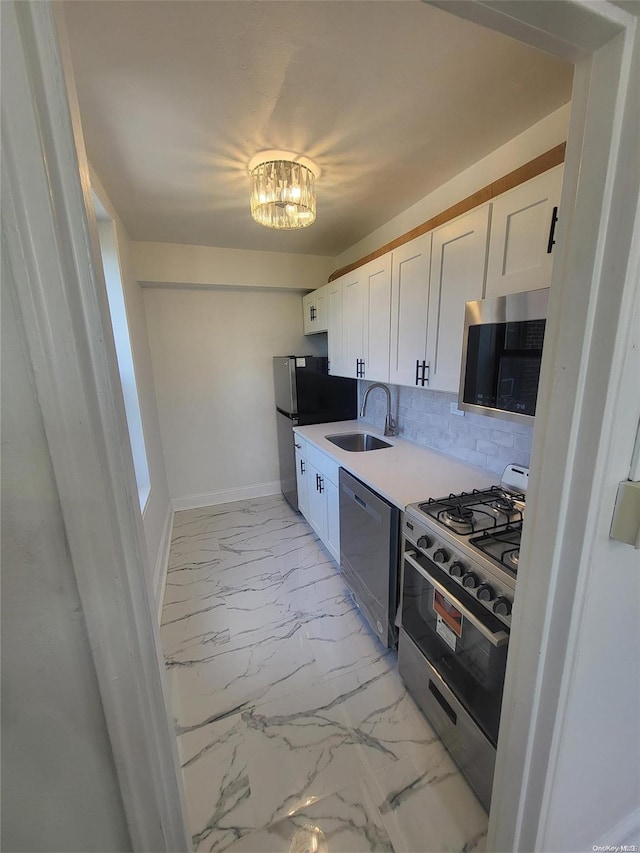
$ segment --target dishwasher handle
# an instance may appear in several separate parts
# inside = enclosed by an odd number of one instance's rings
[[[341,486],[343,492],[362,509],[378,524],[382,524],[382,517],[371,505],[366,503],[357,493],[344,483]]]

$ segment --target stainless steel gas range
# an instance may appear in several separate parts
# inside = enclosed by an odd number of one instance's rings
[[[409,505],[404,515],[402,526],[402,605],[398,652],[400,673],[408,688],[444,742],[485,807],[489,809],[511,621],[511,612],[519,559],[519,545],[524,516],[528,469],[513,465],[506,467],[500,485]]]

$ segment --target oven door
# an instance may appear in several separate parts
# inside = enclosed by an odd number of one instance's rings
[[[409,551],[404,553],[402,609],[402,627],[495,747],[497,740],[507,655],[509,634],[504,625],[489,613],[421,552]]]

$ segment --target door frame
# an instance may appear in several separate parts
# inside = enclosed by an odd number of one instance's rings
[[[8,258],[20,282],[20,305],[42,414],[130,830],[135,850],[188,850],[175,741],[168,719],[161,652],[140,545],[142,538],[133,471],[89,196],[89,177],[60,4],[7,0],[3,5],[4,64],[10,66],[12,84],[2,102],[4,225]],[[516,0],[437,0],[432,4],[577,63],[565,169],[558,257],[554,266],[549,322],[534,435],[528,517],[522,551],[522,563],[543,567],[520,578],[512,638],[488,840],[489,850],[534,850],[544,835],[550,777],[563,708],[565,664],[573,651],[577,634],[567,616],[581,595],[591,537],[582,520],[592,515],[607,459],[601,438],[614,414],[606,410],[612,376],[620,369],[632,314],[630,308],[637,285],[626,265],[640,243],[632,228],[637,216],[638,180],[633,165],[638,96],[637,20],[629,3],[591,2],[523,3]],[[578,502],[569,505],[569,488],[578,486]]]
[[[18,2],[2,2],[2,246],[16,284],[17,309],[25,330],[28,353],[64,521],[66,535],[133,848],[139,851],[182,851],[191,849],[184,813],[177,744],[170,712],[152,588],[145,564],[144,533],[110,320],[87,164],[60,3]]]
[[[531,475],[506,678],[487,843],[487,850],[533,851],[549,849],[550,818],[580,639],[580,627],[591,569],[590,557],[604,516],[612,518],[617,480],[626,478],[624,463],[614,472],[611,439],[617,419],[629,420],[627,472],[632,458],[635,430],[630,413],[640,414],[640,384],[622,369],[632,341],[633,306],[639,290],[638,263],[640,236],[638,145],[640,74],[637,4],[623,2],[527,3],[515,1],[433,0],[433,5],[575,63],[572,107],[563,179],[557,254],[554,263],[530,468]],[[627,815],[603,817],[602,835],[592,843],[618,843],[640,832],[640,809]],[[615,776],[607,776],[607,786],[616,784]]]

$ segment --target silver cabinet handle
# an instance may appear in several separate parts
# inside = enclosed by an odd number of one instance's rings
[[[495,633],[490,630],[480,619],[461,603],[450,591],[434,578],[414,559],[416,555],[414,551],[409,551],[404,553],[404,559],[425,579],[436,589],[449,600],[490,643],[495,647],[499,647],[507,643],[509,639],[509,634],[502,630]]]

